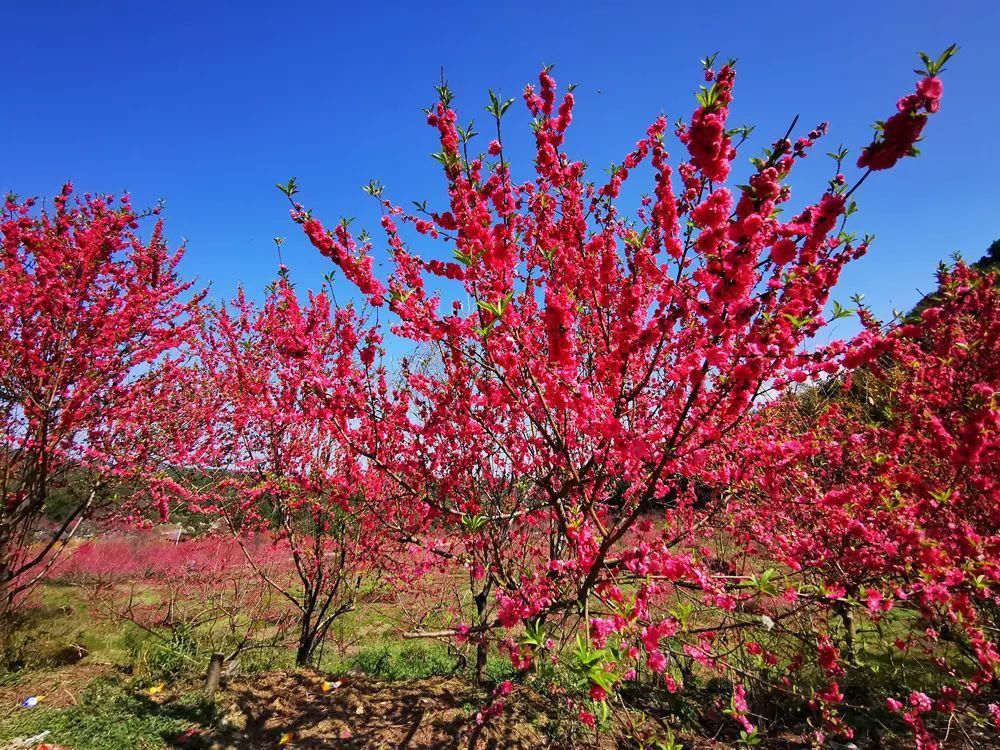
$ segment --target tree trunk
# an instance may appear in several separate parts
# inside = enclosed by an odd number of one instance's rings
[[[220,682],[224,657],[223,653],[213,653],[210,660],[206,678],[205,689],[206,695],[209,699],[213,699]]]
[[[483,684],[488,654],[488,643],[485,637],[481,636],[476,646],[476,657],[474,677],[476,684]],[[483,624],[485,620],[489,591],[488,583],[480,592],[475,595],[474,600],[476,605],[477,619],[477,624]]]
[[[319,648],[324,642],[334,617],[327,617],[328,607],[316,613],[304,613],[301,622],[299,639],[296,654],[296,666],[312,666],[316,654]],[[338,610],[339,614],[345,610]]]
[[[856,624],[853,612],[849,606],[845,604],[840,606],[840,614],[845,631],[845,656],[849,664],[856,664],[856,651],[855,647],[856,633]]]
[[[304,613],[300,625],[300,632],[296,654],[296,667],[310,666],[316,649],[317,643],[315,628],[312,627],[312,618],[309,613]]]
[[[302,667],[310,665],[315,648],[313,641],[310,637],[303,635],[299,641],[296,653],[296,666]]]
[[[11,548],[6,530],[4,529],[0,538],[0,619],[4,618],[10,610],[10,598],[11,554]]]

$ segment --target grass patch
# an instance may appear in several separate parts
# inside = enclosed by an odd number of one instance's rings
[[[40,707],[33,709],[19,709],[0,720],[0,741],[33,736],[48,731],[45,741],[69,746],[77,750],[117,750],[121,748],[138,748],[144,750],[157,750],[167,747],[191,729],[198,730],[211,722],[213,710],[197,693],[184,696],[177,701],[162,706],[135,694],[125,685],[114,679],[96,679],[84,692],[78,705],[63,709]]]
[[[464,671],[462,660],[456,651],[437,641],[424,641],[402,640],[389,637],[348,656],[331,657],[323,661],[320,668],[334,675],[341,675],[354,671],[379,679],[389,681],[417,680],[437,676],[449,676],[463,671],[468,678],[472,675],[471,665],[466,665]],[[489,654],[484,672],[488,680],[497,682],[514,677],[517,673],[510,661],[495,654]],[[470,655],[470,664],[474,656]]]
[[[325,666],[332,674],[341,674],[355,670],[376,678],[391,681],[409,680],[454,674],[459,666],[459,660],[445,645],[434,642],[388,642],[364,649],[345,659],[339,659]]]

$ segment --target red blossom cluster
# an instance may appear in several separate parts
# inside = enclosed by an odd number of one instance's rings
[[[722,67],[717,74],[712,72],[713,83],[700,100],[703,105],[694,111],[689,126],[679,128],[676,135],[687,146],[694,167],[711,182],[724,183],[729,175],[731,163],[736,155],[726,128],[729,111],[728,106],[732,98],[732,88],[735,76],[734,63],[730,62]]]
[[[924,309],[917,320],[880,332],[869,316],[870,329],[857,338],[865,362],[840,382],[815,410],[789,400],[757,414],[758,429],[772,438],[757,444],[769,456],[770,466],[752,483],[767,499],[746,491],[747,504],[733,515],[733,532],[755,554],[775,560],[787,573],[782,583],[796,586],[796,604],[830,611],[843,629],[846,656],[837,652],[825,635],[817,661],[834,685],[843,672],[839,662],[857,660],[857,620],[880,622],[913,614],[912,625],[895,643],[901,654],[918,654],[938,664],[942,683],[937,711],[952,712],[959,687],[970,695],[993,683],[1000,668],[1000,657],[991,614],[1000,602],[1000,507],[996,502],[1000,494],[1000,290],[995,276],[978,273],[962,263],[941,274],[934,306]],[[966,664],[949,663],[940,658],[949,646],[958,648]],[[907,715],[912,728],[927,733],[920,715],[929,712],[928,708]],[[936,747],[928,735],[921,739],[925,747]],[[761,502],[770,509],[767,517],[760,515]]]
[[[284,268],[259,309],[242,291],[229,307],[203,308],[200,336],[188,343],[186,359],[165,367],[159,386],[138,407],[152,417],[146,439],[163,471],[151,484],[154,492],[160,492],[189,513],[208,517],[243,553],[252,570],[300,612],[297,662],[310,663],[334,621],[367,597],[376,597],[390,570],[397,581],[421,567],[382,531],[392,520],[391,509],[381,504],[381,476],[368,470],[359,449],[374,430],[362,407],[371,389],[386,391],[383,372],[380,384],[369,378],[380,339],[349,307],[334,309],[325,291],[300,301]],[[291,559],[281,575],[266,570],[258,555],[260,534]]]
[[[915,145],[920,138],[929,115],[938,111],[943,90],[943,85],[937,74],[956,49],[952,46],[936,61],[932,62],[925,55],[926,76],[918,82],[915,92],[900,99],[897,103],[897,112],[884,122],[879,124],[880,134],[870,145],[864,148],[857,162],[857,166],[875,171],[888,169],[894,166],[901,158],[915,154]]]
[[[736,68],[709,69],[697,110],[676,132],[691,158],[672,169],[667,162],[665,117],[655,121],[604,183],[588,181],[586,165],[562,150],[574,103],[571,92],[560,99],[549,69],[524,93],[536,141],[535,175],[514,181],[499,127],[508,103],[490,97],[497,134],[483,154],[470,153],[471,132],[461,129],[446,84],[427,119],[438,132],[448,192],[448,210],[410,214],[375,191],[394,269],[386,282],[367,282],[361,292],[382,286],[396,334],[421,343],[429,367],[406,361],[396,391],[369,400],[369,416],[390,417],[381,440],[366,443],[364,457],[391,479],[385,491],[412,511],[405,534],[468,572],[477,607],[473,622],[455,630],[462,639],[483,639],[495,628],[528,632],[522,641],[506,637],[500,645],[522,669],[557,660],[543,634],[585,624],[591,649],[568,658],[595,696],[606,696],[645,667],[675,687],[694,664],[722,673],[735,668],[734,653],[746,654],[770,670],[780,659],[751,639],[756,652],[737,647],[749,621],[783,630],[817,605],[833,607],[848,594],[831,578],[817,594],[794,586],[788,572],[760,569],[761,558],[786,548],[779,520],[785,506],[761,500],[774,460],[792,464],[801,454],[756,418],[761,404],[894,351],[901,340],[870,329],[852,343],[811,346],[843,266],[866,252],[869,243],[843,231],[855,190],[842,173],[843,152],[828,190],[796,214],[783,219],[779,211],[792,197],[787,177],[827,129],[825,122],[794,142],[782,137],[758,159],[745,186],[724,187],[746,129],[726,130]],[[940,102],[940,80],[929,74],[862,158],[863,166],[888,168],[910,147]],[[791,691],[808,655],[830,679],[810,699],[824,732],[850,733],[835,710],[843,698],[835,679],[849,658],[820,630],[813,654],[797,654],[782,684]],[[848,569],[870,565],[869,539],[857,558],[823,534],[861,532],[820,514],[787,536],[807,545],[811,528],[817,549]],[[624,216],[615,205],[625,181],[651,168],[655,187],[634,216]],[[408,236],[443,240],[453,260],[423,259],[409,249]],[[316,220],[295,203],[291,214],[321,251],[342,235],[318,233]],[[459,282],[455,300],[442,311],[443,293],[428,294],[428,279]],[[871,482],[880,491],[903,492],[911,476],[903,471]],[[870,610],[884,612],[893,593],[872,587],[862,593]],[[738,686],[730,712],[747,732],[747,694]],[[780,562],[789,572],[804,569],[809,549],[790,549]],[[899,595],[919,601],[928,582],[915,582]],[[971,427],[965,430],[969,451],[983,440]],[[702,613],[697,627],[683,613],[694,605]],[[832,422],[828,416],[812,437],[814,447]],[[837,434],[841,451],[850,451],[854,437]],[[823,502],[841,510],[832,489]]]
[[[81,521],[106,499],[113,480],[142,463],[131,410],[135,397],[159,376],[153,366],[189,337],[199,297],[184,299],[192,284],[179,279],[176,269],[183,253],[167,249],[161,223],[156,223],[147,241],[138,236],[139,223],[144,215],[133,208],[128,196],[75,195],[67,183],[51,205],[39,211],[35,200],[6,195],[0,217],[0,416],[4,422],[0,461],[0,614],[17,595],[32,587],[73,536]],[[49,494],[66,487],[73,504],[63,521],[50,531],[43,528],[44,510]],[[37,533],[47,531],[36,545]]]

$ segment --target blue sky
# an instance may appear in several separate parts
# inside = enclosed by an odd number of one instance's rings
[[[364,3],[139,3],[21,2],[4,9],[4,70],[0,190],[51,196],[67,178],[83,191],[131,191],[138,206],[165,199],[169,237],[189,241],[183,271],[211,284],[213,297],[229,297],[240,282],[256,293],[275,275],[274,236],[286,236],[285,257],[300,287],[316,287],[331,265],[306,245],[273,183],[297,176],[305,203],[330,225],[340,216],[358,216],[357,225],[376,229],[372,201],[359,190],[373,176],[381,180],[398,203],[422,198],[441,206],[444,182],[429,155],[437,146],[420,110],[431,102],[442,65],[455,92],[461,117],[483,121],[488,87],[515,97],[543,64],[554,63],[557,80],[580,84],[568,150],[596,166],[618,161],[660,111],[671,119],[689,114],[700,79],[698,60],[708,52],[740,59],[732,122],[758,126],[750,155],[782,132],[795,113],[807,129],[824,118],[832,124],[826,146],[859,146],[870,140],[870,122],[890,115],[895,99],[912,88],[917,49],[936,53],[954,41],[962,48],[945,73],[944,105],[927,129],[922,156],[865,183],[851,229],[878,235],[872,253],[846,271],[837,298],[861,291],[879,314],[910,305],[931,284],[936,263],[956,250],[975,260],[1000,233],[997,146],[1000,3],[987,0],[932,6],[926,2],[740,3],[644,2],[403,3],[388,1]],[[505,121],[505,144],[515,143],[524,177],[530,168],[528,118],[519,102]],[[801,201],[819,195],[830,163],[817,152],[792,182]]]

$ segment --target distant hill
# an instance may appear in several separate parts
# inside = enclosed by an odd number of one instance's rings
[[[985,273],[993,272],[998,273],[998,280],[1000,280],[1000,238],[991,244],[984,255],[978,260],[971,264],[972,269]],[[925,294],[903,319],[907,321],[915,321],[925,309],[934,305],[938,300],[939,290]]]

